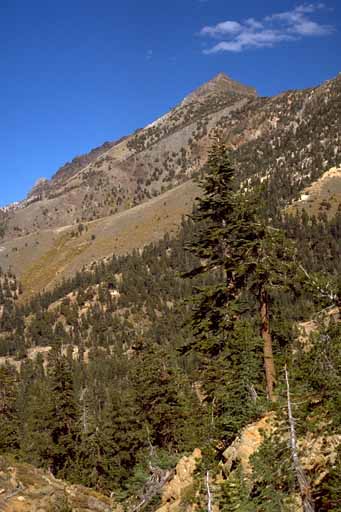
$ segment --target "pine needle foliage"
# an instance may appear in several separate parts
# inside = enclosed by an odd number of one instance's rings
[[[216,279],[213,284],[197,289],[193,299],[193,313],[191,323],[193,331],[193,339],[183,347],[183,353],[195,353],[199,359],[199,377],[205,388],[207,401],[214,405],[219,434],[228,440],[246,422],[252,419],[262,410],[265,391],[259,388],[259,383],[265,382],[267,397],[272,400],[276,377],[269,313],[271,297],[277,289],[290,289],[294,272],[294,249],[280,230],[272,228],[261,215],[257,207],[257,194],[250,194],[238,185],[226,146],[216,139],[209,155],[206,173],[200,182],[203,193],[198,199],[192,222],[198,226],[192,243],[188,244],[188,250],[198,258],[199,264],[183,276],[190,278],[205,273],[215,275]],[[261,371],[264,363],[265,374]]]

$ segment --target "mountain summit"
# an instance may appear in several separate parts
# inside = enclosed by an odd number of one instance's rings
[[[257,97],[255,89],[239,83],[221,73],[189,94],[181,103],[145,127],[116,141],[110,141],[84,155],[80,155],[59,169],[50,180],[38,182],[25,200],[0,210],[0,265],[4,271],[11,270],[19,276],[27,295],[35,293],[98,259],[129,252],[138,249],[177,228],[183,215],[190,213],[194,199],[199,193],[190,179],[204,169],[214,133],[217,129],[231,149],[231,155],[238,168],[238,179],[251,188],[266,180],[273,204],[287,205],[303,196],[306,208],[312,205],[306,193],[307,188],[333,167],[340,168],[341,142],[340,108],[341,96],[341,78],[337,77],[311,89],[284,92],[274,97]],[[338,208],[337,193],[330,203],[329,215]]]
[[[191,103],[205,100],[207,96],[216,95],[222,95],[233,94],[244,95],[250,97],[256,97],[257,93],[256,89],[252,87],[244,85],[241,83],[232,79],[227,75],[221,72],[204,84],[196,89],[183,99],[182,105],[186,105]]]

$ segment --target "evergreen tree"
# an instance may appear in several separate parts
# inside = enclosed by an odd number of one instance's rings
[[[154,344],[140,348],[140,352],[137,356],[133,370],[133,382],[139,406],[139,415],[143,420],[149,432],[149,442],[158,447],[177,452],[187,449],[193,449],[198,441],[198,429],[200,404],[189,384],[188,380],[177,365],[169,349]]]
[[[19,423],[17,402],[18,392],[18,376],[14,368],[15,367],[7,366],[0,367],[0,452],[15,451],[19,448],[19,437],[18,433],[19,429]]]
[[[48,467],[48,457],[50,450],[51,441],[48,428],[49,420],[48,414],[49,390],[47,380],[44,372],[43,361],[41,357],[37,357],[36,361],[27,360],[22,363],[20,373],[19,400],[18,398],[20,421],[20,450],[26,461],[40,467]]]
[[[270,297],[277,287],[285,288],[292,283],[292,263],[294,255],[292,248],[281,232],[270,227],[257,210],[255,196],[242,190],[236,181],[234,170],[229,161],[227,150],[224,144],[218,141],[214,143],[208,159],[207,172],[200,182],[203,193],[197,203],[197,208],[193,215],[194,222],[197,226],[197,233],[188,249],[200,260],[198,266],[184,275],[188,277],[209,273],[216,275],[216,283],[198,290],[194,300],[194,309],[192,319],[194,339],[184,347],[183,352],[194,352],[199,357],[201,368],[201,378],[208,393],[208,399],[214,404],[221,389],[220,403],[231,403],[225,391],[233,381],[237,391],[245,386],[240,377],[245,361],[253,352],[241,342],[243,336],[241,320],[246,319],[254,325],[259,324],[263,345],[263,358],[267,396],[270,400],[274,399],[273,389],[276,377],[270,325]],[[249,373],[250,398],[255,395],[254,383],[259,382],[258,367],[250,361],[249,366],[255,371]],[[257,336],[251,334],[249,341],[251,348],[256,342]],[[236,420],[242,413],[242,406],[234,416]],[[255,316],[255,308],[258,303],[258,311]]]
[[[77,445],[79,441],[79,414],[78,405],[75,399],[72,372],[69,361],[62,355],[60,347],[56,346],[51,351],[48,370],[49,382],[48,411],[48,423],[47,427],[49,432],[51,443],[49,450],[50,469],[57,477],[66,478],[76,458],[77,449]]]

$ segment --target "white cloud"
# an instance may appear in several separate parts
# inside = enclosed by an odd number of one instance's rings
[[[262,29],[264,26],[262,22],[258,21],[253,18],[249,18],[245,20],[245,25],[249,26],[250,28],[257,29]]]
[[[203,35],[208,35],[213,37],[230,34],[235,34],[241,31],[243,27],[240,23],[233,21],[226,21],[224,22],[218,23],[218,24],[212,27],[213,26],[207,26],[202,28],[201,33]]]
[[[331,34],[334,30],[332,26],[322,24],[311,19],[311,16],[318,11],[326,8],[324,3],[311,3],[307,4],[302,4],[293,9],[294,10],[272,14],[261,19],[249,18],[243,21],[227,20],[219,23],[213,26],[206,26],[201,29],[200,36],[221,40],[208,49],[204,50],[204,53],[209,54],[225,51],[234,52],[239,52],[251,48],[257,48],[272,47],[284,41],[293,41],[301,39],[304,37],[323,36]]]

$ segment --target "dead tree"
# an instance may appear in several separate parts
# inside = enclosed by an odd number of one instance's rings
[[[207,471],[206,474],[206,482],[207,494],[207,498],[208,502],[207,507],[208,512],[212,512],[212,496],[209,483],[209,479],[210,479],[209,475],[209,471]]]
[[[288,373],[286,365],[285,366],[285,376],[287,392],[287,402],[288,416],[290,431],[290,442],[291,454],[293,462],[296,478],[299,486],[302,503],[304,512],[314,512],[315,510],[313,499],[311,493],[311,487],[307,477],[300,462],[298,454],[296,433],[295,426],[295,420],[292,413],[292,408],[291,404],[289,380]]]

